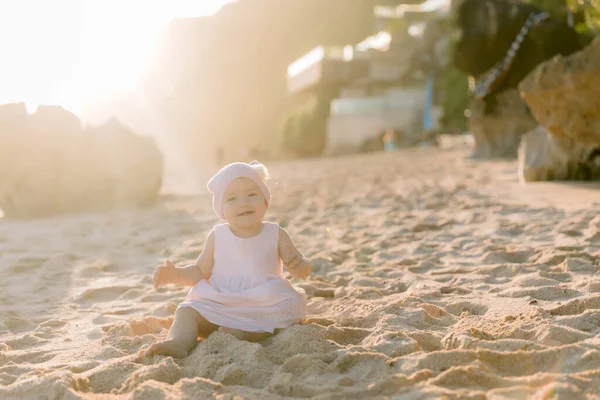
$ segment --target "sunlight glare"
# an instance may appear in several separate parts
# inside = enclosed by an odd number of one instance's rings
[[[39,104],[58,104],[79,115],[85,103],[103,99],[134,88],[148,70],[157,41],[167,23],[175,18],[195,17],[214,14],[218,9],[232,0],[173,0],[162,2],[151,2],[136,0],[21,0],[0,2],[0,53],[4,57],[0,67],[0,104],[11,102],[25,102],[29,111],[33,112]]]

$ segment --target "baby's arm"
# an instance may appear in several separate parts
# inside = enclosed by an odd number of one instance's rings
[[[215,241],[214,236],[214,230],[211,230],[207,237],[204,247],[201,253],[197,259],[195,265],[201,273],[201,279],[209,279],[211,275],[214,263],[214,245]]]
[[[167,260],[164,265],[157,266],[154,276],[154,284],[155,288],[163,284],[176,284],[184,286],[193,286],[202,279],[208,279],[211,273],[213,264],[214,242],[214,234],[211,230],[206,240],[203,250],[195,263],[182,267],[175,267],[172,262]]]
[[[288,233],[284,229],[280,227],[279,232],[279,236],[278,249],[280,257],[290,273],[294,278],[303,279],[310,275],[311,271],[311,267],[310,260],[303,256],[301,252],[297,249]]]

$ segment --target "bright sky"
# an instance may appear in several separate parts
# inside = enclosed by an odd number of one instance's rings
[[[136,86],[138,80],[143,77],[162,29],[172,18],[212,15],[226,3],[233,0],[0,0],[0,104],[11,102],[26,102],[31,113],[40,104],[58,104],[78,114],[86,101],[102,98]]]

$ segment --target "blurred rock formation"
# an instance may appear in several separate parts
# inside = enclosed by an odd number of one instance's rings
[[[105,210],[113,208],[142,206],[154,203],[161,189],[163,169],[163,159],[152,138],[139,136],[114,119],[96,127],[82,127],[78,117],[58,106],[40,106],[34,114],[28,114],[24,103],[0,105],[0,202],[0,208],[7,217],[31,218],[78,212]]]
[[[470,129],[475,138],[476,146],[475,154],[487,157],[516,157],[521,135],[530,130],[535,122],[530,116],[530,123],[524,123],[524,111],[526,107],[521,99],[504,93],[516,90],[520,81],[539,64],[558,54],[568,55],[583,48],[589,40],[583,36],[578,34],[563,21],[559,21],[543,14],[542,10],[516,0],[465,0],[457,7],[458,25],[461,31],[461,37],[455,49],[454,62],[457,68],[470,76],[474,84],[481,84],[485,77],[497,71],[496,78],[488,90],[484,90],[480,96],[473,96],[470,107],[473,119],[469,120]],[[514,43],[531,16],[536,18],[518,45]],[[511,53],[511,47],[516,48],[514,57],[509,60],[507,69],[499,65]],[[504,130],[493,129],[499,119],[505,120],[506,126]],[[510,102],[504,101],[506,95],[515,98]],[[489,123],[483,122],[484,118],[491,118]],[[521,106],[512,102],[521,102]]]

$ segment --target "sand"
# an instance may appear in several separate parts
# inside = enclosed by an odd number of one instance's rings
[[[468,151],[426,149],[335,158],[271,163],[273,202],[267,219],[281,223],[314,264],[311,278],[296,282],[309,294],[309,320],[259,343],[244,342],[220,331],[203,340],[186,360],[160,356],[138,362],[138,350],[165,336],[177,304],[184,299],[188,289],[173,285],[154,291],[150,278],[156,264],[167,257],[181,266],[196,258],[208,230],[217,222],[208,196],[164,196],[159,205],[148,209],[68,216],[32,221],[0,220],[0,398],[87,399],[269,399],[292,398],[339,399],[585,399],[600,396],[600,189],[599,185],[534,184],[524,187],[517,182],[516,162],[475,162],[464,158]]]

